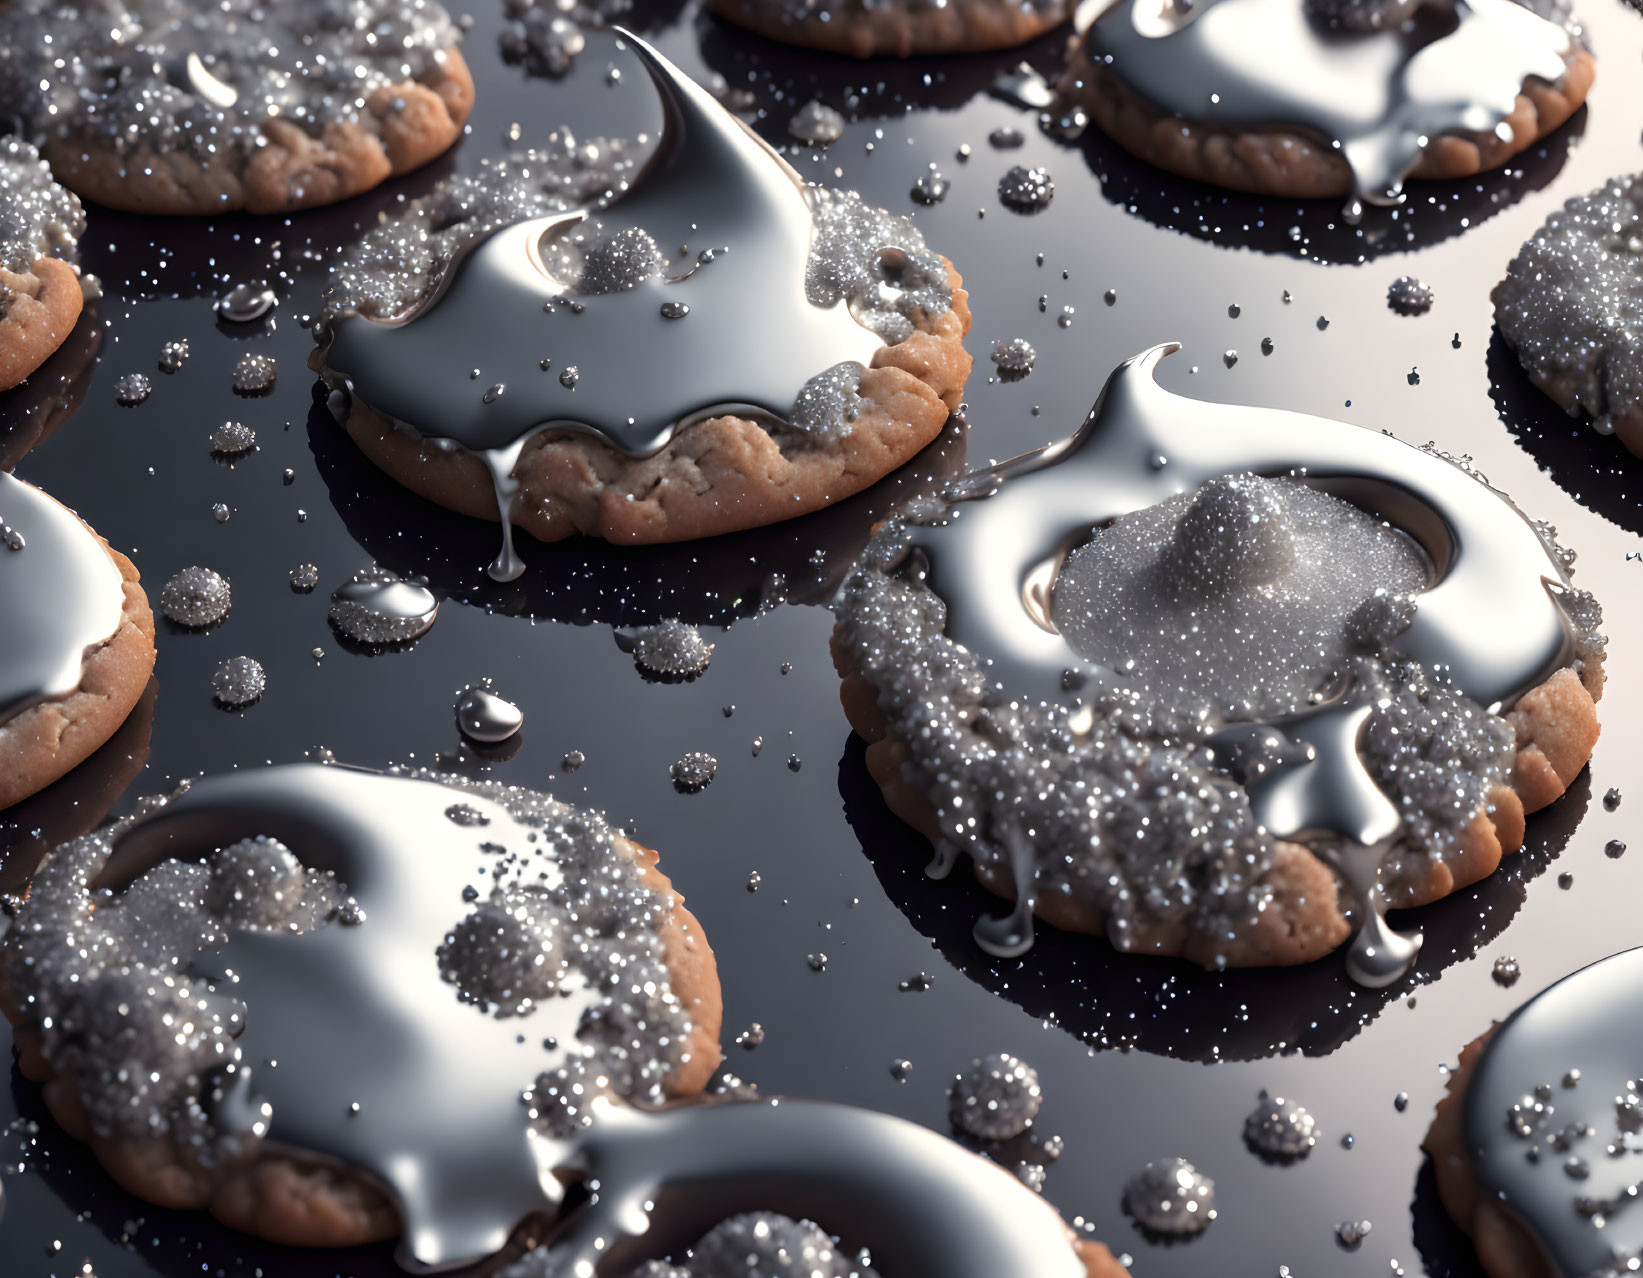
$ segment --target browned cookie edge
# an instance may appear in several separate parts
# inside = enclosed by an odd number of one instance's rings
[[[805,515],[867,488],[914,457],[935,439],[960,400],[972,363],[962,344],[971,317],[961,277],[948,262],[951,307],[941,315],[925,315],[916,333],[896,345],[880,346],[860,384],[862,410],[845,435],[818,445],[789,432],[780,439],[758,423],[730,416],[708,419],[676,434],[659,453],[632,459],[583,432],[543,432],[527,443],[512,473],[520,487],[511,504],[511,523],[547,543],[581,533],[621,544],[676,542],[735,532]],[[354,396],[344,426],[363,452],[397,483],[449,510],[495,521],[499,510],[489,470],[470,453],[442,451],[396,426]],[[310,363],[322,367],[324,353],[317,347]]]
[[[146,1141],[101,1139],[93,1133],[71,1080],[54,1075],[0,971],[0,1009],[13,1024],[22,1074],[43,1086],[43,1095],[56,1121],[71,1136],[88,1144],[106,1171],[127,1191],[159,1206],[183,1210],[207,1210],[225,1225],[265,1241],[294,1246],[344,1247],[392,1240],[403,1230],[399,1211],[388,1188],[365,1170],[310,1151],[266,1141],[247,1143],[242,1160],[231,1165],[202,1166],[190,1149],[167,1138]],[[646,886],[671,898],[673,905],[660,934],[674,991],[690,1010],[693,1026],[682,1063],[663,1084],[668,1097],[686,1097],[701,1092],[722,1059],[717,1039],[722,1020],[722,998],[715,960],[700,924],[657,865],[657,853],[621,838],[615,845],[637,865]]]
[[[244,163],[237,157],[207,164],[180,152],[158,152],[140,147],[123,155],[109,147],[91,147],[68,138],[53,138],[43,150],[58,181],[85,199],[124,211],[161,215],[206,215],[240,211],[272,215],[331,203],[368,191],[387,179],[419,167],[448,149],[460,136],[474,100],[474,83],[460,51],[452,48],[435,76],[379,88],[367,100],[366,111],[358,120],[331,122],[316,137],[287,121],[273,118],[262,126],[262,143]]]
[[[1493,1028],[1462,1049],[1457,1067],[1450,1075],[1422,1147],[1432,1158],[1440,1200],[1451,1219],[1470,1237],[1479,1260],[1489,1278],[1555,1278],[1535,1240],[1511,1213],[1489,1197],[1479,1184],[1464,1138],[1465,1098],[1476,1064],[1495,1032]]]
[[[79,275],[72,266],[59,258],[45,257],[34,261],[26,273],[18,274],[0,268],[0,284],[13,293],[11,304],[0,318],[0,392],[14,388],[36,370],[68,338],[83,309],[83,295]]]
[[[120,727],[144,693],[155,663],[153,616],[134,565],[89,528],[121,573],[123,597],[121,621],[113,635],[85,658],[80,683],[68,697],[43,702],[0,724],[0,809],[7,808],[59,779],[97,750]],[[49,601],[37,601],[30,606],[49,606]]]
[[[1427,904],[1484,878],[1497,868],[1503,855],[1522,846],[1525,811],[1534,811],[1559,797],[1587,763],[1599,733],[1593,693],[1573,670],[1564,667],[1524,695],[1506,717],[1518,739],[1512,786],[1496,785],[1449,855],[1432,861],[1423,877],[1387,890],[1388,904],[1400,908]],[[1342,909],[1340,881],[1327,863],[1301,844],[1278,840],[1275,860],[1264,881],[1276,893],[1271,904],[1230,946],[1171,929],[1132,926],[1126,952],[1185,957],[1208,967],[1223,959],[1231,967],[1298,965],[1318,959],[1340,947],[1353,930]],[[866,764],[892,812],[934,843],[939,836],[933,807],[903,775],[908,747],[890,734],[873,685],[857,671],[836,624],[832,640],[833,661],[841,677],[840,700],[852,728],[867,742]],[[1045,893],[1035,902],[1034,915],[1061,930],[1103,935],[1107,920],[1098,906],[1058,893]],[[976,866],[977,880],[1006,901],[1015,899],[1014,881],[1006,866]],[[1587,681],[1600,697],[1603,681],[1601,666],[1588,667]]]
[[[1064,100],[1084,106],[1100,129],[1132,155],[1177,175],[1233,190],[1288,198],[1345,197],[1352,193],[1352,174],[1344,158],[1300,126],[1257,131],[1236,131],[1170,114],[1127,85],[1114,71],[1091,62],[1081,37],[1073,37],[1068,70],[1056,87]],[[1494,133],[1445,133],[1431,139],[1410,178],[1437,180],[1464,178],[1500,166],[1560,126],[1583,105],[1596,74],[1592,54],[1577,48],[1570,52],[1564,77],[1555,86],[1532,76],[1525,80],[1513,111],[1504,121],[1511,133],[1509,141]]]

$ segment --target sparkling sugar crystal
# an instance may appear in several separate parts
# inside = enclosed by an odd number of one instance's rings
[[[642,628],[633,636],[632,651],[635,662],[645,674],[662,679],[689,679],[702,674],[708,667],[715,645],[707,642],[696,627],[675,619],[670,619],[654,625]]]
[[[980,1140],[1006,1140],[1020,1135],[1031,1126],[1043,1102],[1037,1070],[1010,1054],[999,1053],[974,1060],[955,1080],[949,1090],[949,1115],[955,1128]]]
[[[194,628],[202,628],[217,624],[228,615],[231,605],[231,590],[229,581],[214,570],[200,566],[190,566],[174,574],[163,586],[160,596],[161,609],[167,618],[179,625]]]
[[[1202,1232],[1216,1216],[1214,1182],[1200,1173],[1185,1159],[1172,1158],[1148,1163],[1125,1183],[1122,1200],[1125,1211],[1144,1228],[1165,1236],[1189,1236]]]
[[[1318,1135],[1315,1120],[1305,1108],[1282,1097],[1272,1097],[1263,1091],[1256,1106],[1246,1118],[1243,1130],[1244,1141],[1251,1150],[1264,1157],[1283,1160],[1293,1160],[1305,1157],[1317,1143]]]
[[[232,385],[235,392],[245,395],[254,395],[266,393],[273,388],[277,375],[277,360],[272,356],[247,352],[237,361],[232,374]]]
[[[224,706],[234,708],[252,704],[262,696],[266,686],[266,677],[262,664],[247,656],[237,656],[225,660],[218,665],[210,680],[215,699]]]

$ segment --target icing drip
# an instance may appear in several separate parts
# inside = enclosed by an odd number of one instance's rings
[[[729,412],[813,438],[828,439],[850,429],[857,380],[879,346],[909,336],[916,316],[946,309],[946,269],[909,224],[844,195],[807,189],[787,164],[708,94],[643,42],[625,35],[662,96],[665,118],[660,147],[630,183],[626,146],[588,155],[567,141],[561,155],[513,160],[478,182],[501,191],[461,191],[454,211],[466,225],[453,235],[419,215],[434,237],[388,228],[375,233],[340,266],[320,327],[329,378],[414,434],[437,422],[436,446],[464,450],[480,458],[493,475],[505,544],[489,573],[504,581],[520,575],[508,518],[519,483],[512,473],[525,444],[542,430],[585,432],[630,455],[651,454],[695,421]],[[642,379],[630,375],[636,359],[653,371]],[[596,195],[601,208],[573,207]]]
[[[144,805],[137,816],[61,847],[36,879],[6,941],[8,972],[50,1064],[72,1077],[99,1134],[171,1137],[209,1165],[232,1166],[264,1137],[368,1170],[392,1191],[404,1218],[402,1261],[423,1266],[458,1264],[494,1253],[526,1218],[555,1215],[569,1184],[585,1183],[589,1195],[510,1275],[627,1275],[642,1262],[676,1254],[740,1211],[815,1217],[891,1274],[939,1272],[952,1278],[1075,1278],[1084,1272],[1058,1214],[1003,1170],[904,1120],[821,1102],[719,1100],[646,1111],[623,1098],[655,1103],[691,1023],[669,987],[658,929],[671,903],[645,887],[602,819],[525,790],[427,773],[385,775],[299,764],[213,778]],[[185,1009],[190,1033],[178,1036],[173,1021]]]
[[[113,636],[121,623],[124,600],[121,575],[96,536],[68,510],[32,486],[0,470],[0,726],[40,702],[66,697],[79,687],[85,656]]]
[[[1643,978],[1643,950],[1631,949],[1568,976],[1534,998],[1497,1029],[1477,1062],[1464,1098],[1464,1141],[1485,1194],[1517,1217],[1540,1244],[1556,1273],[1574,1278],[1609,1278],[1636,1271],[1630,1263],[1643,1255],[1643,1098],[1638,1095],[1643,1063],[1636,1032]]]
[[[1237,131],[1298,127],[1315,134],[1340,154],[1353,171],[1353,203],[1397,204],[1428,139],[1446,132],[1493,133],[1510,117],[1526,77],[1559,83],[1575,43],[1569,31],[1512,0],[1428,0],[1406,21],[1343,23],[1351,34],[1293,0],[1203,0],[1188,6],[1164,0],[1119,0],[1091,23],[1085,37],[1085,52],[1162,110],[1185,119]],[[1356,4],[1331,3],[1328,10],[1357,13]]]
[[[524,1096],[541,1074],[571,1069],[595,1073],[617,1092],[655,1103],[689,1029],[688,1013],[671,990],[659,930],[670,904],[645,886],[603,819],[518,788],[426,774],[386,776],[312,764],[264,769],[203,781],[104,832],[64,846],[37,879],[7,944],[14,989],[40,1032],[47,1061],[73,1074],[100,1132],[171,1136],[222,1160],[246,1155],[261,1134],[369,1171],[391,1189],[404,1217],[403,1255],[425,1266],[467,1261],[495,1252],[525,1216],[554,1209],[562,1187],[539,1159]],[[295,857],[320,887],[272,916],[306,918],[304,927],[236,930],[247,916],[258,925],[296,882]],[[151,1031],[175,999],[199,1001],[190,1041]],[[107,1074],[113,1049],[146,1068]]]
[[[1120,367],[1075,437],[961,480],[951,494],[881,531],[839,605],[846,640],[910,751],[946,834],[931,872],[947,870],[960,850],[1013,879],[1017,905],[1010,917],[978,924],[977,940],[996,953],[1017,953],[1031,942],[1031,898],[1053,890],[1097,903],[1120,947],[1139,923],[1186,922],[1209,936],[1236,932],[1264,909],[1273,838],[1300,839],[1331,859],[1367,908],[1349,966],[1365,984],[1387,984],[1412,962],[1419,939],[1395,936],[1379,917],[1388,870],[1449,846],[1511,763],[1512,734],[1497,715],[1559,668],[1601,658],[1596,603],[1570,587],[1565,564],[1541,531],[1465,466],[1377,433],[1299,414],[1187,400],[1159,388],[1151,373],[1171,347],[1157,347]],[[1291,626],[1279,643],[1298,645],[1274,667],[1265,661],[1270,630]],[[1179,663],[1214,670],[1207,699]],[[1046,849],[1089,848],[1076,859]]]

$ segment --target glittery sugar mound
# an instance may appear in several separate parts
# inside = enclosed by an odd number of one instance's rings
[[[497,1016],[525,1016],[558,990],[564,967],[557,923],[548,900],[528,889],[509,893],[494,889],[491,899],[479,905],[452,929],[439,951],[440,971],[445,980],[457,986],[462,999],[494,1011]]]
[[[4,944],[5,970],[26,1031],[53,1073],[68,1076],[98,1135],[116,1140],[168,1137],[194,1161],[238,1161],[255,1152],[247,1137],[268,1133],[299,1148],[325,1148],[343,1107],[311,1114],[307,1095],[336,1088],[336,1080],[292,1078],[296,1091],[274,1092],[255,1129],[247,1129],[224,1099],[236,1076],[251,1078],[251,1096],[280,1077],[251,1070],[235,1040],[248,1024],[265,1032],[254,1051],[302,1060],[301,1045],[268,1041],[268,1025],[305,1025],[312,1016],[347,1015],[334,1001],[369,988],[339,969],[335,989],[293,993],[280,984],[302,979],[281,974],[313,938],[339,928],[366,946],[387,943],[402,964],[407,942],[422,943],[392,920],[427,917],[419,904],[406,915],[405,882],[384,890],[379,861],[363,910],[333,874],[302,865],[306,843],[253,835],[207,852],[202,861],[162,859],[124,886],[103,887],[98,878],[121,842],[173,811],[180,798],[212,804],[227,784],[239,802],[280,803],[300,795],[319,795],[308,829],[324,830],[334,802],[394,802],[372,787],[410,782],[435,790],[432,803],[447,808],[413,853],[448,860],[476,886],[451,893],[451,928],[427,941],[426,968],[404,972],[421,1006],[454,1001],[443,980],[482,1017],[522,1018],[577,993],[557,1016],[550,1041],[567,1078],[588,1079],[588,1089],[656,1103],[692,1029],[690,1014],[673,990],[661,930],[675,902],[650,888],[604,819],[521,788],[418,771],[380,776],[337,768],[275,768],[197,783],[170,798],[145,799],[137,814],[61,847],[38,875]],[[487,1103],[490,1118],[522,1142],[531,1115],[518,1100],[532,1075],[526,1072]],[[483,1089],[497,1062],[470,1061],[466,1073],[439,1086]],[[264,933],[292,950],[235,949],[235,933]],[[362,1043],[350,1074],[386,1069]],[[367,1169],[392,1182],[392,1169],[349,1150]],[[362,1024],[375,1025],[386,1009],[356,1008]],[[405,1028],[423,1035],[447,1017],[438,1020]],[[274,968],[260,971],[258,955],[277,956]],[[412,1016],[396,1000],[392,1016]]]
[[[379,224],[343,254],[335,266],[323,302],[322,318],[329,321],[349,312],[376,319],[394,319],[411,311],[433,291],[446,267],[464,250],[507,226],[582,206],[602,204],[624,191],[637,166],[633,144],[623,139],[596,139],[580,144],[568,131],[553,131],[544,145],[500,160],[483,159],[478,173],[446,179],[428,196],[411,203],[403,213]]]
[[[1569,200],[1525,242],[1492,293],[1497,325],[1531,379],[1569,414],[1585,414],[1600,433],[1617,435],[1629,450],[1643,456],[1643,318],[1643,175],[1615,178],[1589,194]]]
[[[1042,1094],[1037,1072],[1032,1066],[1009,1054],[997,1053],[974,1061],[955,1080],[949,1091],[949,1114],[954,1127],[980,1140],[1005,1141],[1020,1135],[1031,1126],[1042,1104]]]
[[[975,940],[992,954],[1017,955],[1031,945],[1034,915],[1068,929],[1103,934],[1120,950],[1181,955],[1212,967],[1304,962],[1334,950],[1360,924],[1347,967],[1367,985],[1397,979],[1419,947],[1385,927],[1384,908],[1424,904],[1485,875],[1522,840],[1522,816],[1561,795],[1591,755],[1603,682],[1602,608],[1567,576],[1573,557],[1460,459],[1320,418],[1190,400],[1162,390],[1150,372],[1171,347],[1158,347],[1119,367],[1078,434],[1041,451],[975,473],[882,525],[835,603],[834,649],[848,718],[869,743],[867,764],[893,809],[933,841],[937,877],[968,856],[984,886],[1014,904],[1007,915],[979,920]]]
[[[816,1224],[764,1211],[730,1218],[711,1229],[695,1246],[685,1266],[671,1272],[667,1266],[659,1271],[670,1278],[676,1273],[683,1278],[743,1278],[754,1273],[763,1278],[874,1278],[873,1271],[844,1254],[830,1236]],[[647,1274],[647,1270],[639,1270],[639,1278]]]
[[[844,299],[857,319],[891,345],[907,339],[920,315],[939,315],[947,310],[950,300],[947,271],[940,257],[927,247],[921,233],[907,219],[866,204],[856,193],[814,188],[809,192],[817,221],[805,289],[812,304],[826,308]],[[886,293],[894,299],[886,305]]]
[[[210,854],[205,864],[163,860],[118,892],[93,886],[117,836],[142,818],[138,816],[64,845],[37,876],[5,947],[11,991],[39,1031],[42,1052],[55,1071],[72,1079],[95,1132],[108,1139],[170,1137],[202,1158],[227,1156],[230,1135],[213,1129],[202,1106],[217,1079],[237,1066],[241,1055],[232,1040],[242,1026],[244,1008],[190,968],[224,941],[229,928],[300,932],[318,926],[341,895],[330,875],[302,869],[284,846],[268,839],[245,840]],[[157,812],[165,801],[149,800],[144,810]]]

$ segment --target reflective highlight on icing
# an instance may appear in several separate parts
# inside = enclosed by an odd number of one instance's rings
[[[79,686],[86,651],[108,640],[120,626],[124,600],[121,575],[99,541],[71,512],[31,485],[0,470],[0,725],[40,702],[67,696]]]
[[[698,1103],[650,1113],[601,1100],[594,1104],[594,1120],[559,1165],[598,1185],[597,1198],[575,1215],[539,1250],[505,1272],[508,1278],[622,1278],[643,1261],[683,1249],[728,1216],[750,1209],[811,1219],[840,1236],[846,1249],[869,1248],[874,1269],[888,1278],[936,1273],[945,1278],[1081,1278],[1085,1271],[1054,1208],[1006,1172],[918,1125],[889,1116],[835,1104],[781,1099]]]
[[[1153,104],[1183,119],[1239,131],[1299,127],[1316,134],[1342,156],[1352,170],[1355,200],[1395,204],[1428,139],[1447,132],[1492,133],[1512,114],[1525,77],[1559,82],[1573,45],[1569,32],[1510,0],[1432,0],[1405,21],[1348,35],[1311,16],[1298,0],[1202,0],[1187,6],[1167,0],[1118,0],[1090,25],[1084,44],[1089,55]]]
[[[276,839],[311,868],[333,872],[350,896],[331,923],[303,935],[267,931],[235,932],[195,960],[188,975],[212,987],[214,1004],[241,1007],[245,1027],[205,1103],[212,1123],[225,1135],[256,1130],[235,1117],[258,1116],[273,1139],[333,1157],[370,1172],[391,1189],[404,1217],[403,1254],[426,1266],[471,1260],[499,1249],[520,1220],[559,1201],[561,1186],[537,1160],[523,1096],[543,1069],[586,1057],[622,1091],[658,1101],[661,1076],[677,1056],[688,1019],[669,986],[657,931],[668,904],[643,885],[600,818],[528,792],[489,784],[377,775],[315,764],[269,768],[203,781],[116,831],[114,849],[96,884],[118,889],[157,864],[187,872],[186,861],[247,838]],[[462,958],[443,951],[463,920],[504,901],[555,917],[568,961],[556,984],[563,996],[493,1015],[461,997],[441,969]],[[38,884],[13,942],[28,948],[32,998],[54,1005],[74,998],[62,985],[107,980],[59,951],[58,930],[81,898],[61,877]],[[95,837],[61,851],[59,876],[100,861]],[[456,976],[495,977],[496,968],[463,967]],[[650,994],[633,995],[627,982],[648,986]]]
[[[642,41],[626,36],[663,98],[665,121],[660,147],[628,191],[596,214],[583,208],[516,223],[472,246],[447,269],[434,293],[408,315],[378,320],[346,313],[332,321],[327,367],[375,411],[481,456],[491,468],[504,513],[517,488],[509,473],[526,438],[542,429],[590,432],[625,453],[641,455],[660,449],[678,428],[729,409],[760,419],[788,420],[801,390],[818,373],[838,363],[868,363],[882,341],[840,304],[816,305],[806,297],[806,275],[815,223],[811,200],[794,171],[712,97]],[[665,254],[659,262],[637,259],[627,252],[640,234]],[[520,566],[506,550],[491,575],[515,577]],[[663,308],[674,301],[689,307],[683,319],[670,319]]]
[[[1067,553],[1096,526],[1231,474],[1291,475],[1380,515],[1418,541],[1434,567],[1433,577],[1374,646],[1390,648],[1451,679],[1453,690],[1498,713],[1575,657],[1576,634],[1560,602],[1569,580],[1540,534],[1504,497],[1458,465],[1383,434],[1293,412],[1200,402],[1166,392],[1152,377],[1158,362],[1177,347],[1160,345],[1129,361],[1114,372],[1085,423],[1074,437],[962,480],[950,506],[907,525],[905,566],[946,604],[945,635],[976,655],[1007,693],[1069,708],[1074,731],[1088,731],[1089,704],[1127,688],[1127,677],[1079,658],[1056,628],[1051,594]],[[1420,943],[1386,929],[1375,889],[1380,860],[1405,829],[1402,813],[1365,766],[1363,737],[1381,693],[1350,678],[1308,708],[1258,727],[1214,715],[1175,727],[1189,736],[1208,731],[1210,746],[1244,784],[1255,816],[1268,835],[1319,844],[1372,912],[1354,941],[1348,969],[1364,984],[1385,985],[1406,971]],[[977,940],[994,953],[1017,954],[1029,946],[1036,870],[1031,838],[1012,826],[992,832],[1008,852],[1018,902],[1009,917],[978,923]],[[955,848],[939,854],[932,873],[950,869]]]
[[[1632,1272],[1624,1261],[1643,1256],[1643,1213],[1637,1200],[1643,1186],[1643,1101],[1638,1094],[1643,1065],[1636,1027],[1643,1012],[1643,949],[1632,949],[1584,968],[1540,993],[1497,1029],[1477,1062],[1464,1098],[1464,1141],[1481,1187],[1522,1222],[1544,1250],[1556,1275],[1574,1278]],[[1565,1170],[1570,1160],[1579,1160],[1579,1178]]]

